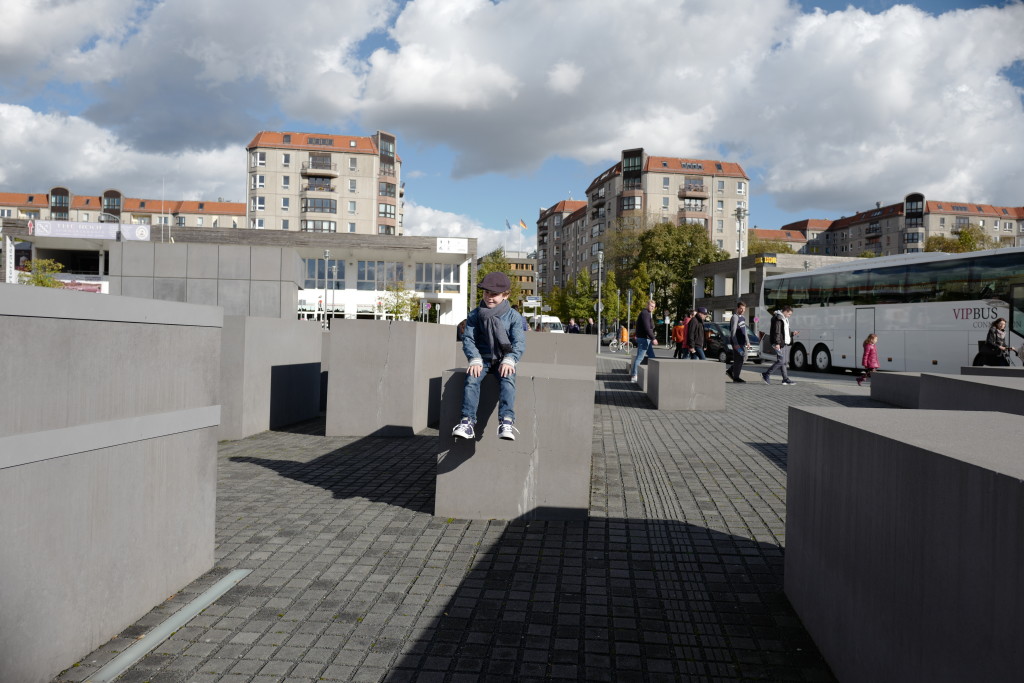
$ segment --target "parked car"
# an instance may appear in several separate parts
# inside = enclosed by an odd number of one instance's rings
[[[716,359],[724,363],[732,363],[734,354],[729,338],[731,333],[729,324],[722,322],[705,321],[705,354],[710,359]],[[760,356],[758,341],[754,333],[748,329],[749,342],[746,354],[746,361],[752,361],[757,365],[763,362]]]
[[[612,340],[616,338],[617,332],[613,331],[609,331],[602,336],[601,341],[601,346],[608,346]]]

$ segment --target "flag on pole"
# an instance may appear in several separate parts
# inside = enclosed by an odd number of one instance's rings
[[[507,217],[505,223],[506,221],[507,230],[511,231],[512,228],[508,218]]]
[[[520,218],[519,225],[524,231],[528,229],[526,223],[521,219]]]

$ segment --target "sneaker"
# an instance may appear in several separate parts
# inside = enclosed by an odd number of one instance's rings
[[[471,440],[475,438],[474,423],[470,418],[463,417],[457,425],[452,429],[452,436],[456,438]]]
[[[497,435],[499,439],[515,440],[515,431],[519,431],[514,426],[512,419],[508,418],[501,418],[497,428]]]
[[[864,377],[860,377],[856,379],[858,386],[862,386],[864,381]]]
[[[741,378],[737,377],[734,377],[733,380],[734,383],[746,383],[746,381]]]
[[[797,383],[796,382],[792,380],[787,378],[782,381],[781,384],[786,385],[794,385]]]
[[[762,373],[761,376],[763,381],[766,385],[770,385],[771,383],[769,377],[767,373]]]
[[[637,375],[632,375],[630,379],[631,382],[636,383],[637,383],[638,380]]]

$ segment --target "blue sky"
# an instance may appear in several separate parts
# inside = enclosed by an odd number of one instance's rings
[[[582,199],[589,181],[616,161],[622,148],[643,147],[652,154],[738,161],[751,177],[751,225],[773,227],[804,218],[835,218],[917,191],[947,199],[1022,206],[1024,138],[1024,4],[1013,2],[802,2],[754,0],[519,0],[299,1],[286,6],[264,0],[178,0],[162,3],[134,0],[27,1],[5,9],[6,31],[0,42],[0,192],[38,192],[60,183],[81,194],[116,187],[134,196],[245,200],[244,147],[259,129],[368,135],[379,128],[397,134],[406,188],[406,233],[475,236],[485,249],[503,242],[505,218],[530,225],[522,246],[531,247],[538,210],[568,197]]]

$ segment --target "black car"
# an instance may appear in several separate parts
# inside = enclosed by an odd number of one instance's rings
[[[729,342],[730,334],[730,324],[722,322],[705,321],[705,353],[708,359],[716,359],[724,363],[733,363],[734,350]],[[758,341],[748,329],[749,342],[746,359],[760,365],[763,362],[759,354]]]

